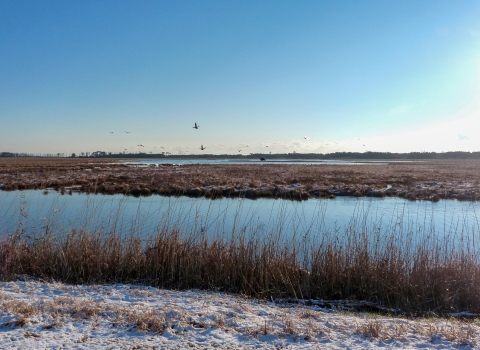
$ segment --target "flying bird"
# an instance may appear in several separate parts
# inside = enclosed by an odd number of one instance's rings
[[[126,133],[131,133],[128,131],[123,131]]]
[[[202,144],[200,148],[201,150],[205,150],[206,149]]]
[[[141,144],[139,145],[136,146],[142,147],[146,147],[144,145]]]
[[[199,129],[199,124],[198,126],[196,122],[195,124],[196,125],[192,128]]]
[[[304,136],[304,139],[308,139],[308,136]]]
[[[115,132],[110,132],[112,134]]]
[[[241,150],[238,150],[238,152],[241,152]]]

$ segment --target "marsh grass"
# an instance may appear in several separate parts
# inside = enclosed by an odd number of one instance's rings
[[[237,165],[233,164],[197,164],[177,166],[138,166],[115,162],[108,159],[82,158],[47,159],[37,158],[0,158],[0,190],[7,191],[51,188],[65,193],[68,189],[83,193],[126,194],[137,196],[149,196],[154,194],[169,195],[205,196],[211,198],[238,196],[248,196],[252,198],[270,198],[282,195],[295,200],[304,200],[313,197],[333,198],[337,196],[396,196],[412,200],[425,199],[435,201],[448,198],[469,201],[475,201],[480,190],[478,179],[480,160],[453,160],[391,163],[377,163],[348,165],[252,164]]]
[[[23,235],[12,235],[0,245],[1,274],[5,278],[23,274],[70,283],[138,283],[172,289],[189,289],[194,288],[227,291],[260,298],[336,299],[367,300],[414,314],[428,311],[443,314],[454,311],[479,312],[480,266],[477,256],[467,250],[445,247],[425,241],[415,245],[398,246],[393,236],[380,237],[380,231],[370,232],[374,239],[350,228],[344,241],[325,241],[315,244],[305,239],[284,243],[279,237],[257,238],[244,234],[232,240],[210,239],[203,235],[184,238],[178,230],[161,230],[144,242],[140,236],[123,237],[114,233],[103,234],[72,230],[65,237],[57,238],[49,233],[28,239]],[[403,241],[408,242],[412,236]]]
[[[298,206],[293,214],[281,205],[274,209],[279,214],[267,221],[267,227],[259,226],[254,208],[237,205],[233,217],[228,217],[210,206],[206,214],[214,217],[213,221],[191,221],[189,217],[195,214],[196,208],[178,208],[175,199],[170,203],[159,225],[151,228],[152,235],[142,235],[140,226],[146,219],[139,206],[128,233],[119,227],[122,215],[121,204],[115,209],[108,225],[96,224],[98,216],[92,214],[101,209],[105,202],[87,202],[87,208],[78,215],[85,217],[83,228],[65,230],[58,223],[60,212],[50,211],[49,224],[39,231],[31,232],[25,222],[28,215],[28,206],[20,196],[19,228],[0,242],[0,274],[5,280],[22,274],[75,284],[114,283],[136,283],[171,289],[205,289],[231,292],[264,299],[278,298],[368,301],[412,315],[428,314],[445,315],[451,312],[468,311],[480,314],[480,265],[475,231],[469,232],[470,222],[462,222],[443,228],[447,234],[439,237],[427,214],[418,213],[417,223],[381,225],[381,221],[372,220],[368,208],[359,208],[346,227],[327,228],[324,221],[325,208],[320,206],[316,212],[317,220],[309,221]],[[242,210],[252,211],[249,220],[240,219]],[[226,232],[226,220],[234,221]],[[176,215],[184,209],[184,215]]]

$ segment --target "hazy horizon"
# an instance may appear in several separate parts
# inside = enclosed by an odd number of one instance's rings
[[[431,152],[422,151],[418,152],[386,152],[376,151],[354,152],[310,153],[300,153],[296,152],[286,153],[274,153],[270,152],[258,153],[197,153],[183,152],[179,153],[161,152],[156,153],[152,152],[122,153],[106,152],[102,151],[86,152],[77,152],[67,153],[63,152],[43,153],[39,152],[35,153],[31,152],[5,152],[0,150],[0,158],[18,157],[73,158],[87,158],[140,159],[148,160],[155,159],[181,158],[206,159],[209,157],[224,159],[239,159],[243,157],[250,159],[258,159],[259,156],[272,160],[290,159],[293,160],[315,160],[322,161],[348,159],[355,159],[359,160],[366,159],[391,160],[416,159],[475,159],[480,158],[480,151],[467,152],[461,151]],[[385,158],[386,155],[391,155],[391,158]],[[371,155],[370,159],[365,157]],[[337,158],[332,158],[332,156],[337,156]],[[318,158],[312,157],[317,155]],[[467,157],[468,153],[471,156]],[[287,158],[280,158],[283,156]]]
[[[144,1],[136,3],[125,1],[55,1],[41,2],[0,0],[0,114],[0,151],[38,153],[108,152],[201,153],[201,145],[210,154],[366,152],[411,152],[480,151],[480,20],[480,2],[473,0],[459,2],[443,1],[325,1],[321,2],[267,1],[206,1],[194,3],[179,1]]]

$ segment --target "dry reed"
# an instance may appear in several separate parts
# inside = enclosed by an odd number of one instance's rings
[[[70,283],[138,283],[172,289],[187,289],[194,288],[227,291],[260,298],[334,299],[367,300],[411,314],[424,314],[430,312],[444,315],[456,311],[480,312],[480,265],[477,255],[466,249],[437,243],[429,238],[415,241],[411,232],[399,243],[394,233],[387,233],[376,230],[365,232],[357,225],[346,229],[345,239],[324,239],[317,241],[306,239],[286,241],[274,236],[260,238],[244,233],[229,239],[209,239],[204,235],[184,238],[178,230],[160,230],[145,242],[138,236],[123,237],[113,233],[106,234],[72,230],[65,237],[57,238],[48,233],[30,237],[19,233],[11,236],[0,245],[1,273],[4,279],[23,274]]]

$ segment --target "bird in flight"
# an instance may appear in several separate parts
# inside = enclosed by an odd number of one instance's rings
[[[200,148],[201,150],[205,150],[206,149],[202,144]]]
[[[198,129],[199,127],[199,126],[196,122],[195,125],[193,128]]]
[[[128,131],[123,131],[126,133],[131,133]]]
[[[264,147],[268,148],[268,144],[267,146]]]
[[[304,139],[308,139],[308,136],[304,136]]]
[[[115,132],[110,132],[112,134]]]
[[[141,144],[139,145],[136,146],[142,147],[146,147],[144,145]]]
[[[241,150],[238,150],[238,152],[241,152]]]

